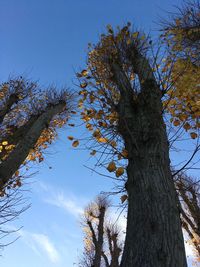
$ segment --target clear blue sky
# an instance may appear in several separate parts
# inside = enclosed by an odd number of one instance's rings
[[[162,16],[166,15],[165,11],[174,10],[173,6],[183,2],[176,0],[122,0],[72,0],[0,0],[0,81],[6,81],[9,75],[19,75],[23,74],[32,79],[37,80],[44,86],[53,83],[59,86],[66,85],[74,89],[75,71],[84,66],[86,59],[87,43],[96,42],[107,24],[115,25],[122,25],[129,21],[148,32],[156,30],[158,27],[155,22]],[[31,192],[26,193],[33,206],[22,215],[18,221],[12,224],[12,227],[24,226],[20,232],[21,238],[15,243],[6,248],[0,261],[1,267],[47,267],[71,267],[81,253],[82,239],[79,223],[79,215],[83,207],[98,193],[103,190],[111,190],[113,186],[111,181],[92,173],[82,165],[92,166],[88,153],[71,149],[70,144],[67,140],[68,128],[61,130],[58,141],[53,145],[46,156],[45,162],[35,169],[38,173],[31,179]],[[73,136],[79,136],[80,129],[74,128]]]

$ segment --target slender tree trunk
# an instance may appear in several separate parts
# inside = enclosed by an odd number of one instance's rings
[[[105,207],[102,207],[98,210],[100,211],[99,216],[98,232],[96,248],[95,249],[94,266],[95,267],[101,267],[101,262],[103,247],[103,243],[104,227],[105,211]]]
[[[155,84],[150,80],[143,85],[143,89],[137,98],[137,102],[133,103],[124,97],[119,106],[119,130],[125,142],[125,145],[129,155],[129,161],[127,169],[127,173],[128,179],[126,184],[126,188],[128,193],[128,210],[127,227],[125,245],[121,263],[121,267],[185,267],[187,266],[183,239],[178,206],[176,194],[170,169],[170,165],[168,143],[165,126],[163,121],[162,114],[161,94]]]

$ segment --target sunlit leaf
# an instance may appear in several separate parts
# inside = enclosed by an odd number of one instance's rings
[[[110,162],[108,166],[107,165],[107,170],[110,172],[114,172],[116,170],[116,166],[114,162]]]
[[[116,169],[116,174],[115,172],[117,178],[118,177],[119,177],[124,174],[124,168],[122,167],[120,167]]]

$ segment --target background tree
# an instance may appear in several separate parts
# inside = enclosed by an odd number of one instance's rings
[[[189,242],[194,246],[197,258],[200,259],[200,187],[199,182],[197,179],[196,181],[183,173],[181,173],[177,175],[176,180],[176,184],[177,190],[179,194],[181,206],[181,213],[182,225],[184,229],[187,233],[189,237]]]
[[[164,31],[163,37],[164,43],[167,43],[169,53],[168,54],[168,60],[174,60],[174,67],[172,73],[173,80],[174,78],[176,90],[172,92],[172,96],[168,103],[167,109],[172,116],[172,119],[175,124],[183,126],[186,131],[190,131],[190,135],[194,140],[199,135],[200,121],[200,92],[199,88],[200,66],[200,5],[199,1],[187,1],[179,8],[177,8],[177,12],[171,15],[169,21],[164,21],[162,24]],[[199,148],[199,142],[197,141],[195,150],[192,155],[179,171],[175,172],[175,183],[179,197],[180,197],[182,226],[187,232],[191,242],[194,246],[199,259],[200,254],[199,215],[200,211],[199,206],[199,181],[198,181],[187,175],[182,171],[186,166],[189,170],[188,164],[195,155]]]
[[[183,124],[184,129],[190,132],[190,134],[193,139],[197,138],[200,125],[199,116],[200,118],[200,92],[199,87],[200,65],[200,5],[199,1],[190,1],[184,3],[182,7],[178,8],[176,13],[171,15],[169,21],[163,22],[164,28],[162,37],[164,42],[168,47],[168,55],[166,60],[174,64],[171,74],[171,79],[174,83],[175,90],[168,92],[169,96],[168,103],[167,101],[168,110],[171,114],[174,122],[177,126]]]
[[[0,197],[0,246],[0,250],[2,250],[9,245],[16,241],[19,238],[13,238],[12,235],[17,233],[20,228],[16,229],[12,227],[9,224],[19,217],[20,215],[30,207],[31,206],[27,204],[27,200],[23,197],[23,194],[19,188],[13,188],[9,190],[8,189],[5,195]]]
[[[41,90],[37,84],[21,77],[17,79],[12,79],[5,83],[1,84],[0,89],[0,128],[1,132],[0,139],[0,193],[3,197],[6,193],[6,189],[15,188],[21,185],[20,175],[19,170],[20,166],[24,166],[30,161],[36,161],[41,162],[43,159],[43,152],[56,137],[56,128],[63,126],[68,121],[72,105],[72,94],[66,89],[59,91],[52,87],[46,90]]]
[[[110,205],[107,199],[103,196],[98,196],[94,202],[90,203],[84,212],[83,223],[85,236],[84,239],[84,253],[79,266],[86,267],[104,267],[118,267],[120,258],[122,251],[122,240],[120,240],[120,231],[116,224],[109,222],[108,213],[108,209]]]
[[[60,91],[53,87],[46,90],[41,90],[37,83],[21,78],[11,79],[7,82],[0,85],[0,238],[2,241],[0,248],[7,246],[10,242],[5,241],[9,233],[17,232],[8,228],[8,223],[12,221],[16,218],[29,207],[24,199],[20,190],[25,174],[30,162],[42,162],[44,157],[43,152],[53,141],[57,135],[56,129],[64,125],[68,121],[73,104],[73,98],[72,93],[65,89]]]

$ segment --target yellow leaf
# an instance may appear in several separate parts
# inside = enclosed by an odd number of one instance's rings
[[[124,168],[123,167],[119,167],[118,169],[117,167],[116,173],[116,177],[118,177],[124,174]]]
[[[99,130],[100,129],[95,130],[93,133],[93,137],[98,138],[102,137],[101,136],[101,134]]]
[[[128,44],[126,45],[130,45],[131,43],[131,39],[127,39],[126,43]]]
[[[128,151],[125,149],[123,149],[122,152],[123,153],[121,153],[124,158],[128,158]]]
[[[137,38],[139,34],[139,32],[135,32],[132,34],[133,38]]]
[[[21,181],[19,179],[16,181],[16,184],[19,188],[22,184]]]
[[[8,142],[7,141],[3,141],[2,144],[4,146],[8,145]]]
[[[196,139],[198,136],[195,132],[191,132],[190,135],[192,139]]]
[[[186,131],[190,129],[191,127],[189,123],[187,122],[186,122],[183,127]]]
[[[72,144],[73,147],[77,147],[79,145],[79,141],[77,140],[75,140]]]
[[[81,89],[82,88],[86,88],[88,84],[89,83],[83,82],[85,83],[80,84]]]
[[[88,75],[88,71],[85,69],[81,71],[81,76],[85,76],[84,77]]]
[[[174,126],[179,126],[180,125],[180,121],[176,119],[173,123]]]
[[[108,141],[107,138],[99,137],[101,138],[97,138],[97,141],[101,143],[106,143]]]
[[[110,143],[112,147],[116,147],[117,145],[117,144],[114,140],[110,142]]]
[[[19,175],[19,171],[16,171],[15,174],[15,176],[18,176]]]
[[[133,73],[131,73],[130,78],[131,81],[135,79],[135,74]]]
[[[86,127],[89,131],[93,130],[93,126],[89,123],[88,124],[87,122]]]
[[[71,142],[74,138],[73,136],[68,136],[68,138]]]
[[[114,172],[116,170],[116,166],[114,162],[110,162],[107,168],[108,171],[110,172]]]
[[[122,205],[127,199],[129,197],[127,195],[123,195],[120,197]]]

